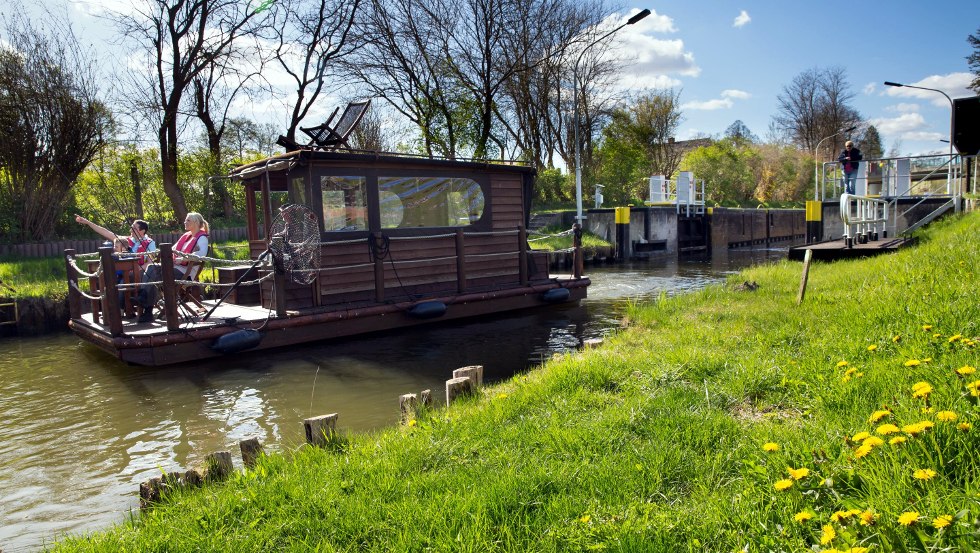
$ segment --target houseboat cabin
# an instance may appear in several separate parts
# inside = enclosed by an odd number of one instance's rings
[[[580,250],[572,275],[549,276],[548,253],[530,250],[526,232],[535,174],[533,168],[517,164],[448,160],[344,150],[300,149],[237,168],[229,176],[246,188],[248,245],[253,263],[238,261],[233,267],[212,258],[190,260],[207,266],[220,264],[213,299],[194,298],[194,283],[168,280],[174,258],[170,245],[161,245],[159,259],[164,275],[158,319],[144,324],[125,316],[138,287],[152,284],[105,279],[126,264],[102,249],[96,258],[66,251],[72,331],[131,364],[160,365],[409,326],[559,303],[575,303],[585,297],[589,279],[582,276]],[[302,237],[279,231],[284,213],[296,213],[296,206],[310,222]],[[300,256],[296,245],[300,239],[307,252]]]

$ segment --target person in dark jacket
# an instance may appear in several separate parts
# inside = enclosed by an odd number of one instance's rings
[[[845,144],[845,148],[841,153],[838,160],[842,165],[843,171],[843,185],[847,194],[856,194],[856,182],[858,171],[859,163],[863,158],[861,152],[854,146],[852,141],[848,140]]]

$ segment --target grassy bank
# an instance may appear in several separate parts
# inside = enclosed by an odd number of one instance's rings
[[[299,447],[290,455],[265,458],[257,468],[192,493],[179,492],[135,521],[89,537],[60,542],[57,551],[805,551],[972,551],[978,540],[978,412],[976,263],[980,217],[975,214],[930,228],[920,247],[869,260],[813,265],[805,304],[795,305],[801,265],[787,262],[748,270],[723,286],[630,309],[628,327],[599,348],[556,358],[539,369],[483,391],[479,398],[422,415],[408,426],[340,439],[328,450]],[[745,280],[759,283],[754,292],[735,286]]]

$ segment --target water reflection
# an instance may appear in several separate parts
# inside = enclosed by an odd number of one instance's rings
[[[785,249],[729,252],[711,259],[679,262],[675,259],[588,268],[593,282],[588,299],[576,307],[554,307],[463,322],[454,322],[384,334],[162,368],[129,367],[69,334],[0,340],[0,463],[5,477],[0,481],[0,550],[31,551],[65,533],[91,531],[122,520],[137,504],[137,484],[164,471],[201,466],[205,454],[228,449],[238,458],[237,441],[256,435],[268,452],[295,448],[303,441],[302,418],[336,412],[344,431],[363,431],[397,423],[398,395],[431,389],[437,402],[454,368],[483,363],[488,382],[507,378],[557,353],[576,349],[583,339],[599,337],[617,328],[627,299],[639,301],[701,288],[748,264],[785,258]]]

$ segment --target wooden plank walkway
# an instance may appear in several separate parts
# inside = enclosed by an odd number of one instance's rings
[[[788,254],[790,260],[802,261],[807,250],[812,250],[813,259],[827,261],[865,257],[897,251],[898,249],[914,243],[915,238],[891,238],[875,241],[870,241],[864,244],[855,244],[849,249],[843,239],[833,240],[798,246],[790,248]]]

